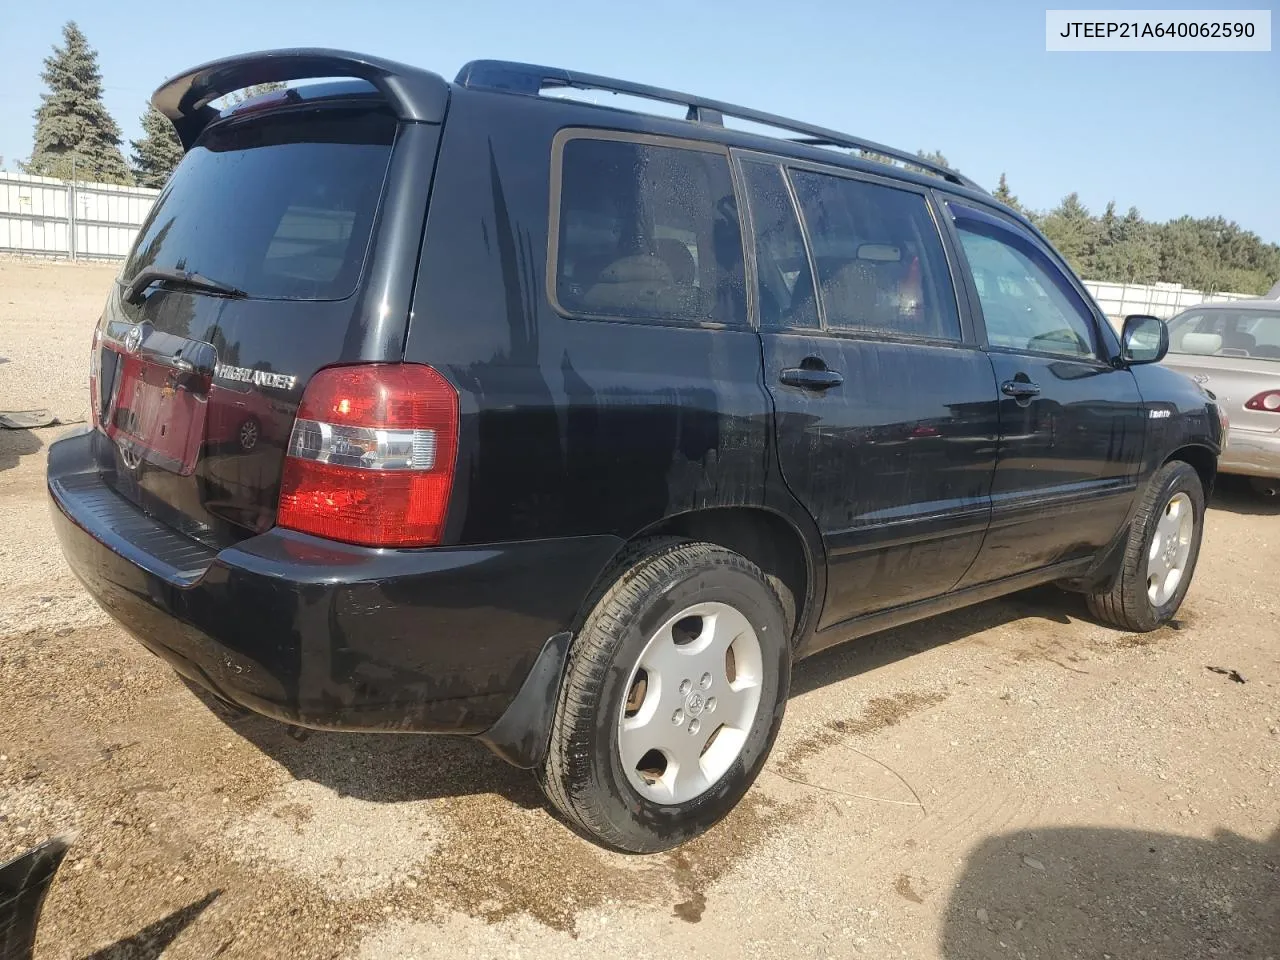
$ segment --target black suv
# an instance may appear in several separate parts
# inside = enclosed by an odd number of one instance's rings
[[[215,61],[168,82],[153,97],[187,148],[123,267],[95,333],[91,362],[92,426],[51,446],[47,479],[61,543],[74,570],[108,612],[186,678],[234,704],[310,728],[472,734],[513,764],[534,769],[554,806],[581,829],[614,848],[653,852],[692,837],[726,815],[761,770],[783,717],[793,660],[870,632],[1050,580],[1085,594],[1096,617],[1129,630],[1151,630],[1174,615],[1190,583],[1226,423],[1206,392],[1160,365],[1168,334],[1155,317],[1130,317],[1118,338],[1074,275],[1031,224],[954,171],[866,140],[704,98],[558,69],[492,61],[469,63],[453,83],[416,68],[335,50],[287,50]],[[584,88],[680,111],[670,118],[542,94]],[[224,109],[220,97],[256,83],[307,80]]]

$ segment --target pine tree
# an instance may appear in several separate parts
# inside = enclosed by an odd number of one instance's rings
[[[1074,192],[1064,197],[1058,207],[1037,219],[1037,224],[1050,241],[1079,274],[1092,278],[1094,256],[1101,230],[1099,220],[1091,216],[1078,197]]]
[[[32,155],[23,168],[32,174],[70,179],[73,171],[77,180],[112,183],[131,183],[131,176],[120,149],[121,131],[102,103],[102,84],[96,53],[73,20],[63,27],[63,47],[53,47],[53,53],[45,59],[42,77],[48,88],[35,115],[36,123]]]
[[[942,152],[938,150],[928,151],[922,149],[917,151],[917,156],[924,160],[950,168],[950,163]]]
[[[275,81],[256,84],[228,94],[225,99],[225,105],[236,105],[263,94],[285,89],[286,83]]]
[[[170,120],[149,104],[140,121],[144,136],[139,140],[131,141],[133,171],[139,185],[156,188],[161,187],[183,156],[184,151]]]
[[[1018,211],[1022,212],[1023,210],[1017,198],[1011,191],[1008,185],[1006,174],[1001,172],[998,184],[992,195],[995,199]]]

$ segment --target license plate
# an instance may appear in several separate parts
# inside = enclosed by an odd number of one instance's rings
[[[179,383],[170,369],[126,355],[121,358],[120,385],[111,422],[113,439],[129,446],[134,454],[151,463],[184,476],[194,473],[205,432],[207,400],[192,393]]]

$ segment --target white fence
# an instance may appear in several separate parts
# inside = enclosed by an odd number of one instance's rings
[[[160,191],[147,188],[81,183],[0,171],[0,251],[69,258],[118,259],[127,255],[137,231]],[[1150,314],[1167,319],[1182,310],[1203,302],[1240,299],[1250,295],[1231,293],[1206,293],[1166,282],[1149,285],[1083,281],[1104,312],[1114,320],[1136,313]]]
[[[1153,284],[1126,284],[1085,280],[1084,284],[1107,316],[1115,320],[1131,314],[1150,314],[1167,320],[1182,310],[1206,302],[1219,302],[1247,298],[1255,295],[1234,293],[1209,293],[1185,288],[1178,284],[1161,283]]]
[[[84,183],[0,171],[0,251],[56,257],[103,259],[119,259],[127,255],[137,232],[160,191],[148,188]]]

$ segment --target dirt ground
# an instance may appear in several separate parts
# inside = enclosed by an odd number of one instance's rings
[[[1135,958],[1280,957],[1280,509],[1232,483],[1210,509],[1200,569],[1178,622],[1149,636],[1125,635],[1090,623],[1080,600],[1048,588],[879,635],[799,665],[782,737],[766,771],[731,820],[679,852],[644,858],[607,854],[576,837],[548,811],[531,779],[469,742],[435,738],[314,734],[297,740],[279,725],[212,707],[121,631],[88,598],[63,563],[47,515],[42,473],[55,429],[0,434],[0,861],[60,832],[78,836],[45,905],[38,958],[265,958],[674,957]],[[67,421],[85,416],[88,342],[114,267],[0,261],[0,410],[47,406]],[[1209,667],[1239,671],[1241,683]]]

